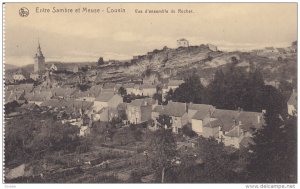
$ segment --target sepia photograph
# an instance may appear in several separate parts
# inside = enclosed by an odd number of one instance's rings
[[[244,184],[248,188],[270,188],[268,184],[281,184],[282,188],[294,188],[298,182],[297,131],[297,71],[298,3],[106,3],[2,3],[3,19],[3,116],[3,150],[3,183],[10,184],[92,183],[96,184],[109,183],[164,183],[209,184]]]

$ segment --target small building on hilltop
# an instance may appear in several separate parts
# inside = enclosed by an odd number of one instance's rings
[[[182,38],[178,40],[177,41],[177,47],[189,47],[189,41],[183,38]]]

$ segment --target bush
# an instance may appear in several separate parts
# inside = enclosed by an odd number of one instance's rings
[[[190,124],[188,125],[184,125],[182,129],[182,133],[186,136],[191,137],[191,138],[197,136],[197,135],[192,129]]]

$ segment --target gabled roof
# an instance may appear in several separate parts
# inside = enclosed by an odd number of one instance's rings
[[[151,98],[145,98],[143,99],[136,99],[129,103],[129,105],[134,106],[140,107],[143,106],[147,106],[152,105],[156,102]]]
[[[213,128],[221,126],[221,123],[218,119],[214,118],[206,118],[208,119],[204,119],[204,123],[203,127],[208,127]]]
[[[239,115],[239,111],[227,110],[216,109],[213,113],[212,117],[219,119],[222,124],[222,129],[223,131],[227,131],[231,130],[234,125],[234,120],[236,120],[236,122]]]
[[[297,93],[294,91],[293,91],[287,103],[288,105],[292,105],[296,107],[297,105]]]
[[[40,105],[42,106],[51,107],[62,108],[64,107],[66,111],[73,112],[71,111],[82,109],[82,110],[86,110],[93,106],[93,102],[83,101],[78,101],[71,99],[52,99],[45,101]]]
[[[245,137],[241,140],[240,145],[240,146],[247,147],[245,148],[249,147],[250,144],[254,144],[253,138],[249,137]]]
[[[188,104],[188,109],[191,110],[197,110],[197,113],[191,118],[194,119],[203,120],[204,118],[208,116],[213,112],[215,108],[211,105],[203,104],[195,104],[192,103]]]
[[[262,113],[258,112],[239,111],[231,110],[225,110],[217,109],[213,112],[212,117],[219,119],[222,124],[222,130],[227,132],[231,130],[234,126],[236,124],[242,123],[241,128],[244,130],[249,131],[253,129],[258,129],[262,127],[263,120],[262,117]]]
[[[24,100],[24,91],[5,91],[5,103],[11,102],[15,100]]]
[[[232,128],[227,134],[226,132],[225,136],[232,137],[238,137],[242,135],[243,134],[243,130],[240,128],[238,127],[240,126],[235,126],[234,128],[233,126],[233,130]]]
[[[103,92],[101,93],[100,93],[98,97],[96,97],[95,101],[106,102],[108,102],[115,94],[112,92]]]
[[[207,110],[208,111],[204,110],[198,110],[194,116],[193,115],[192,119],[201,120],[205,119],[203,118],[209,117],[209,111]]]
[[[169,103],[165,106],[156,106],[153,111],[156,112],[160,112],[158,113],[162,114],[175,117],[182,117],[186,112],[186,104],[184,103],[177,102],[173,102],[169,101]]]

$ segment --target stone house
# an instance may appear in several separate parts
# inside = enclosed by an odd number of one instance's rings
[[[162,105],[154,107],[154,108],[152,111],[152,119],[154,120],[154,124],[157,129],[157,120],[157,119],[159,116],[160,115],[166,115],[171,117],[172,126],[172,130],[174,133],[178,133],[182,128],[182,127],[188,123],[188,118],[187,107],[186,103],[175,102],[169,101],[169,102],[166,106],[162,106]]]
[[[144,98],[146,99],[136,99],[131,102],[127,104],[127,108],[126,110],[128,121],[135,124],[142,123],[151,120],[152,116],[152,111],[153,99],[149,98]]]

